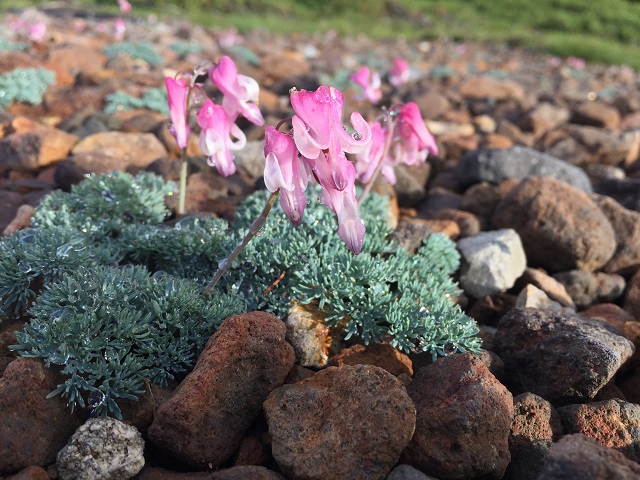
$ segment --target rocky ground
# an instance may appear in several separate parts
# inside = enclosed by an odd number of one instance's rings
[[[87,420],[86,412],[70,412],[61,398],[44,399],[61,380],[54,371],[31,359],[17,359],[7,346],[15,343],[15,323],[0,324],[0,476],[7,479],[90,478],[185,479],[421,479],[432,478],[581,479],[640,478],[640,374],[637,352],[640,333],[640,76],[628,68],[592,66],[503,46],[462,45],[447,41],[412,43],[401,41],[375,42],[363,36],[345,39],[332,34],[280,36],[257,32],[239,37],[230,32],[210,31],[178,21],[169,24],[128,17],[125,41],[149,41],[163,59],[157,66],[122,54],[108,59],[102,49],[115,42],[114,18],[88,18],[64,7],[25,15],[26,23],[46,22],[47,34],[24,51],[0,52],[0,75],[19,67],[43,67],[56,73],[56,83],[47,89],[41,106],[14,103],[0,114],[0,223],[6,235],[28,225],[33,206],[52,189],[67,188],[91,172],[151,170],[176,179],[179,155],[164,115],[145,110],[104,113],[105,96],[119,89],[137,96],[150,87],[163,87],[164,77],[231,54],[242,72],[256,78],[262,87],[260,105],[269,126],[289,115],[288,90],[293,86],[310,90],[322,83],[340,84],[363,63],[385,71],[395,55],[410,62],[413,79],[398,91],[386,86],[381,106],[412,99],[419,106],[439,144],[440,155],[418,170],[397,169],[397,235],[409,249],[431,231],[443,231],[457,242],[464,262],[458,276],[465,293],[458,300],[480,325],[485,351],[482,355],[457,354],[433,362],[420,356],[408,357],[387,346],[351,347],[328,359],[328,365],[300,365],[282,321],[263,312],[231,317],[209,342],[193,373],[174,391],[152,387],[140,401],[125,408],[125,424],[108,419],[92,419],[70,440],[71,434]],[[237,157],[239,174],[225,180],[199,160],[196,136],[188,147],[193,159],[188,188],[187,209],[208,211],[229,218],[237,202],[260,185],[262,129],[246,125],[249,147]],[[372,118],[377,109],[355,98],[355,90],[345,89],[350,108]],[[178,41],[191,42],[201,50],[180,56],[170,46]],[[8,17],[2,27],[19,41],[22,32],[10,30]],[[113,471],[104,477],[87,459]],[[238,358],[241,351],[253,351],[251,358]]]

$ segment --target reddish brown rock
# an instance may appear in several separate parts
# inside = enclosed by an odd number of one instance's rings
[[[571,120],[574,123],[609,129],[610,130],[616,129],[620,126],[621,118],[620,114],[616,108],[604,102],[595,100],[583,102],[577,106],[573,112]]]
[[[435,215],[435,219],[440,220],[450,220],[455,222],[458,224],[460,231],[459,237],[462,238],[473,236],[478,234],[482,231],[480,219],[474,214],[467,211],[449,208],[441,210]]]
[[[263,78],[266,85],[270,85],[273,82],[298,75],[304,75],[310,71],[310,66],[305,59],[303,54],[299,52],[291,50],[285,51],[275,51],[265,56],[261,62]]]
[[[608,447],[616,449],[632,460],[636,461],[640,460],[640,405],[616,399],[606,401],[565,406],[558,409],[562,422],[567,433],[581,433]]]
[[[20,471],[19,473],[5,477],[5,480],[51,480],[46,470],[40,467],[36,466],[30,466]]]
[[[56,83],[59,85],[70,86],[74,84],[75,79],[78,74],[96,72],[102,70],[106,62],[106,57],[98,48],[82,45],[63,45],[52,49],[44,66],[48,69],[56,72]]]
[[[617,246],[616,250],[613,256],[604,267],[605,272],[626,274],[636,270],[640,265],[640,213],[626,208],[613,199],[607,196],[594,194],[592,197],[603,212],[611,224],[615,234]]]
[[[73,415],[66,405],[66,400],[58,395],[48,400],[46,396],[65,380],[52,369],[46,368],[40,360],[19,358],[8,364],[0,381],[0,475],[16,472],[30,466],[46,466],[55,462],[57,452],[64,447],[68,439],[82,423],[83,419],[77,409]]]
[[[177,472],[157,467],[144,467],[136,477],[139,480],[211,480],[212,472]]]
[[[514,308],[501,319],[493,342],[494,350],[505,363],[505,383],[513,393],[532,392],[552,402],[582,401],[592,399],[611,379],[618,370],[634,353],[633,343],[623,337],[618,330],[600,321],[560,312],[527,308]]]
[[[330,367],[299,383],[284,386],[272,392],[263,405],[272,438],[272,453],[279,466],[288,477],[298,479],[322,479],[343,478],[367,480],[384,479],[397,462],[403,449],[408,443],[414,431],[416,418],[415,408],[402,383],[384,369],[368,365]]]
[[[506,100],[523,100],[525,92],[522,86],[512,81],[483,76],[484,77],[472,77],[460,85],[460,93],[465,97],[471,99],[492,99],[505,101]]]
[[[504,479],[507,480],[533,480],[537,479],[553,442],[564,432],[558,413],[549,402],[538,396],[530,393],[526,393],[514,398],[514,417],[509,438],[509,446],[511,454],[511,462],[508,467]]]
[[[143,169],[150,165],[154,160],[166,156],[168,152],[161,143],[154,135],[147,133],[126,133],[113,131],[93,134],[83,139],[73,148],[72,153],[74,155],[86,154],[88,152],[100,152],[100,154],[115,158],[128,168],[134,168]]]
[[[211,476],[211,480],[287,480],[284,476],[261,466],[237,466],[213,472]]]
[[[24,195],[15,192],[4,190],[0,190],[0,205],[4,206],[0,210],[0,229],[4,230],[13,221],[17,214],[19,208],[24,204],[26,199]]]
[[[627,288],[624,299],[624,309],[638,321],[640,321],[640,267],[627,283]]]
[[[489,371],[477,356],[469,354],[458,354],[441,358],[432,364],[420,369],[407,390],[416,405],[417,414],[416,431],[409,445],[403,453],[403,461],[430,475],[440,478],[501,478],[510,460],[508,445],[509,430],[513,417],[513,403],[511,394]]]
[[[25,204],[19,207],[14,218],[4,229],[1,236],[8,236],[13,234],[20,230],[28,227],[31,223],[31,219],[35,213],[35,209],[30,205]]]
[[[606,447],[591,439],[581,434],[565,435],[551,449],[538,480],[559,480],[578,479],[601,480],[634,480],[640,478],[640,465],[628,459],[619,452]]]
[[[95,87],[91,86],[87,87],[73,86],[66,87],[62,86],[50,86],[44,94],[44,106],[48,114],[60,119],[65,119],[77,112],[89,106],[96,110],[102,110],[104,103],[104,99],[109,92],[104,87]]]
[[[219,466],[235,452],[250,425],[260,413],[262,404],[271,390],[281,385],[294,362],[293,348],[285,341],[285,324],[274,316],[262,311],[228,317],[208,342],[194,369],[179,386],[172,397],[159,407],[148,433],[150,441],[179,460],[196,467]]]
[[[11,169],[30,170],[41,168],[66,158],[71,150],[78,141],[78,137],[57,129],[36,124],[30,131],[23,131],[11,134],[0,140],[0,157],[2,161],[0,165],[0,175]]]
[[[370,365],[374,365],[382,368],[395,376],[403,374],[413,375],[412,363],[408,356],[404,354],[387,344],[376,344],[368,346],[360,345],[355,345],[341,351],[338,355],[331,357],[328,364],[332,366],[342,367],[346,365],[355,365],[359,364]]]
[[[575,268],[592,271],[602,267],[610,260],[616,249],[615,235],[611,224],[602,212],[586,193],[561,181],[545,177],[531,177],[523,180],[504,197],[495,209],[492,221],[495,228],[514,228],[520,236],[530,266],[540,266],[550,271],[570,270]]]
[[[487,219],[491,217],[495,208],[501,199],[502,196],[498,187],[488,182],[479,182],[469,187],[464,193],[461,200],[460,208],[470,212],[481,218]]]
[[[527,131],[532,131],[536,137],[539,136],[545,132],[565,123],[570,119],[570,113],[567,108],[546,102],[542,102],[537,105],[525,117],[522,123],[522,128]]]
[[[80,152],[69,157],[58,164],[54,174],[54,178],[58,187],[67,190],[73,185],[83,180],[87,174],[105,174],[110,173],[116,170],[126,172],[128,169],[127,159],[110,153],[99,150],[91,150],[93,151]]]

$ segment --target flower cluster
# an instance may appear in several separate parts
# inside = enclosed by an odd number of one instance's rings
[[[426,161],[428,154],[437,155],[438,149],[433,135],[428,131],[422,118],[418,107],[413,101],[393,108],[385,116],[383,124],[378,121],[371,123],[372,142],[356,155],[356,169],[358,180],[364,183],[372,181],[377,173],[380,172],[391,185],[397,183],[393,167],[402,163],[412,166],[417,166]]]
[[[352,136],[347,133],[341,122],[344,99],[342,93],[334,87],[321,86],[314,92],[291,89],[290,98],[295,114],[292,119],[292,128],[289,132],[283,133],[270,126],[266,128],[264,150],[266,160],[264,178],[269,191],[274,192],[280,189],[281,194],[280,205],[294,225],[300,225],[307,201],[304,191],[310,181],[315,179],[322,189],[322,201],[337,215],[339,226],[338,235],[355,255],[361,251],[365,228],[360,216],[355,195],[355,183],[356,171],[354,165],[347,160],[345,153],[358,153],[364,150],[371,140],[372,132],[368,124],[358,112],[352,113],[350,119],[356,133]]]
[[[260,126],[265,122],[257,105],[259,90],[257,82],[252,78],[238,74],[236,66],[231,58],[224,56],[208,72],[209,79],[223,94],[221,105],[217,105],[210,99],[206,99],[197,116],[198,124],[201,129],[199,144],[202,151],[208,158],[208,163],[216,168],[224,176],[229,176],[236,171],[231,151],[242,149],[246,144],[246,137],[235,122],[240,114],[253,124]],[[202,86],[194,82],[202,72],[197,71],[191,76],[184,74],[176,78],[166,78],[165,84],[167,89],[170,115],[172,124],[171,131],[181,149],[185,149],[190,131],[188,119],[189,98],[194,88]]]
[[[375,105],[380,101],[383,95],[381,88],[381,78],[379,72],[371,71],[368,66],[363,66],[356,72],[349,77],[352,82],[358,86],[361,91],[362,95],[356,98],[365,99]],[[411,73],[408,63],[403,59],[398,57],[393,59],[392,67],[388,73],[388,81],[394,88],[398,89],[404,84],[409,81]]]

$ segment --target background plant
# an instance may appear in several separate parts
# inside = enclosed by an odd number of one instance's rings
[[[168,116],[169,112],[167,105],[167,97],[165,88],[150,88],[144,93],[142,97],[135,97],[125,92],[119,90],[106,96],[104,111],[108,113],[137,109],[146,109],[159,112]]]
[[[22,102],[34,105],[38,105],[42,103],[44,92],[48,86],[55,83],[55,73],[44,69],[28,68],[18,68],[0,75],[0,111],[4,110],[13,102]]]
[[[157,53],[152,44],[147,42],[136,43],[130,42],[121,42],[106,46],[103,50],[105,55],[109,58],[112,58],[119,54],[127,55],[133,58],[142,60],[153,66],[163,63],[163,59],[161,55]]]

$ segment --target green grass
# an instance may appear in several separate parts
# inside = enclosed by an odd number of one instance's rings
[[[640,70],[640,4],[640,0],[600,0],[596,2],[581,0],[296,0],[145,0],[137,2],[133,0],[134,14],[141,15],[153,12],[168,18],[183,17],[209,27],[236,27],[241,33],[258,27],[281,33],[307,32],[318,33],[332,29],[343,34],[355,34],[363,32],[376,39],[402,37],[412,40],[429,39],[445,36],[461,41],[486,42],[505,42],[555,54],[561,56],[580,56],[591,62],[610,64],[625,64]],[[117,2],[103,1],[77,0],[90,8],[117,12]],[[11,6],[27,5],[25,0],[15,0]],[[0,9],[5,5],[0,0]]]

